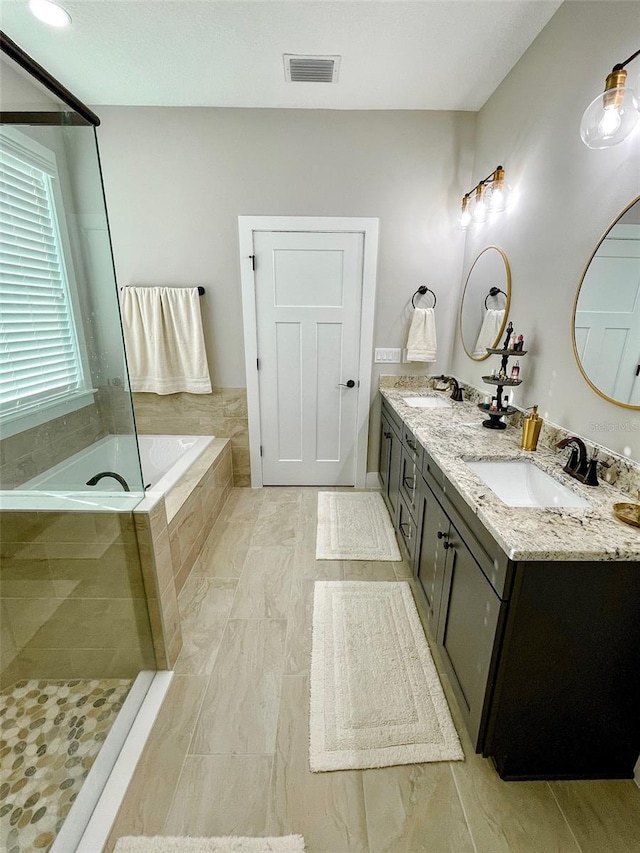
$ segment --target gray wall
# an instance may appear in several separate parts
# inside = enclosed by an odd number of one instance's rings
[[[524,333],[529,354],[521,361],[521,384],[515,401],[520,405],[540,404],[541,415],[555,423],[636,460],[640,459],[640,413],[616,406],[600,398],[583,380],[572,353],[571,318],[575,293],[593,249],[618,213],[640,192],[640,132],[614,148],[597,151],[586,148],[579,137],[580,115],[602,89],[608,71],[638,48],[638,2],[571,2],[565,3],[478,114],[474,183],[502,162],[517,197],[512,209],[493,224],[486,224],[481,231],[467,234],[463,279],[479,251],[491,243],[504,249],[510,260],[513,282],[511,317],[518,332]],[[478,386],[489,362],[472,363],[457,338],[452,366],[455,374]],[[638,79],[638,63],[629,65],[629,83]]]
[[[98,132],[119,285],[202,284],[208,288],[202,305],[213,385],[240,388],[245,382],[237,221],[239,215],[379,216],[380,220],[378,291],[374,342],[378,346],[404,346],[408,326],[407,302],[418,286],[426,281],[438,294],[439,369],[449,364],[464,236],[453,228],[457,199],[470,177],[475,115],[445,112],[374,112],[183,108],[95,107],[103,122]],[[396,372],[425,372],[425,366],[395,365]]]

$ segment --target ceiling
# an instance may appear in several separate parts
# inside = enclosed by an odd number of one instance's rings
[[[83,101],[95,105],[139,105],[349,109],[479,110],[559,7],[561,0],[386,0],[226,0],[58,0],[72,16],[72,26],[58,31],[37,21],[26,8],[26,0],[2,0],[2,30]],[[337,54],[342,57],[338,83],[286,83],[282,54]]]

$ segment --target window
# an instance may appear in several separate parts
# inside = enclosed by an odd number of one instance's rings
[[[86,394],[85,372],[74,318],[68,270],[69,252],[64,250],[64,225],[55,156],[52,152],[15,130],[3,128],[0,149],[0,417],[4,423],[25,419],[29,413],[62,402],[74,400]],[[49,412],[47,419],[62,412]]]

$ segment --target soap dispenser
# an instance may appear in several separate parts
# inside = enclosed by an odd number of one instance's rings
[[[537,413],[538,405],[532,407],[533,410],[524,417],[523,424],[523,428],[521,446],[524,450],[532,451],[536,451],[539,436],[543,421]]]

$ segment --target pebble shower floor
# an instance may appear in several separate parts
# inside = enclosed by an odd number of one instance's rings
[[[131,679],[61,680],[21,680],[0,693],[0,763],[4,769],[0,787],[0,850],[9,853],[26,853],[49,850],[81,787],[133,683]]]

